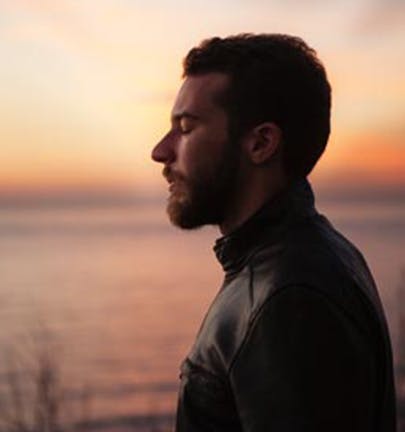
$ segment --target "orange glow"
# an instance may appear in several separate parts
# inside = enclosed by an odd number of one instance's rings
[[[144,5],[132,3],[88,0],[81,2],[53,1],[4,0],[0,7],[2,22],[0,45],[6,59],[0,71],[2,105],[0,109],[0,135],[2,142],[2,166],[0,172],[0,191],[44,189],[101,189],[154,190],[161,187],[160,169],[150,161],[150,150],[167,129],[171,105],[180,82],[181,60],[188,49],[205,37],[250,31],[257,32],[273,31],[300,35],[316,48],[327,69],[333,88],[333,133],[330,145],[314,175],[317,179],[331,178],[396,185],[405,184],[405,144],[402,140],[405,93],[405,60],[401,43],[405,34],[399,18],[404,16],[405,7],[392,3],[382,9],[353,2],[349,9],[340,2],[327,2],[328,6],[304,6],[297,1],[269,5],[255,2],[250,5],[233,5],[234,13],[230,14],[227,2],[216,7],[192,5],[186,10],[173,9],[160,0]],[[374,34],[375,27],[379,29],[378,38]]]

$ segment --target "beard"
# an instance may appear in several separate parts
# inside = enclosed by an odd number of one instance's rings
[[[220,225],[225,218],[226,212],[229,207],[229,202],[235,191],[238,172],[238,162],[239,156],[238,147],[228,141],[224,147],[223,155],[214,170],[207,172],[207,166],[205,172],[201,169],[191,176],[187,177],[179,173],[173,173],[167,165],[162,172],[164,176],[174,182],[172,192],[168,200],[167,209],[168,216],[173,225],[183,229],[194,229],[206,225]]]

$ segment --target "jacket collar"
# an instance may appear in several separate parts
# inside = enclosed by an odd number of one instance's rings
[[[314,206],[314,197],[310,183],[306,180],[300,180],[267,202],[251,217],[233,232],[216,240],[214,247],[214,251],[218,260],[226,273],[232,273],[238,271],[244,264],[251,254],[259,245],[276,239],[293,221],[316,213]]]

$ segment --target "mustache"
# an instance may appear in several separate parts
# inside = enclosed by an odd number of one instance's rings
[[[175,181],[184,181],[186,180],[185,176],[177,172],[173,171],[169,166],[165,166],[162,171],[163,178],[164,177],[167,181],[167,182],[171,183]]]

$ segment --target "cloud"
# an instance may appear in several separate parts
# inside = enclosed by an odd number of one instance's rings
[[[355,22],[354,34],[368,35],[374,35],[377,37],[381,36],[381,32],[386,33],[391,33],[398,30],[405,32],[405,0],[373,0],[365,3],[358,16]]]

